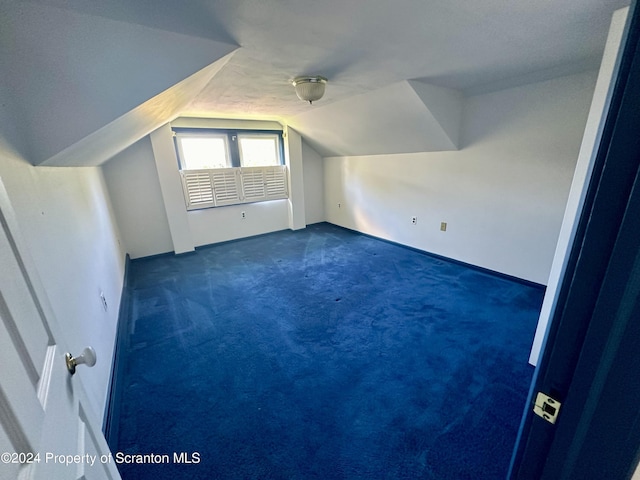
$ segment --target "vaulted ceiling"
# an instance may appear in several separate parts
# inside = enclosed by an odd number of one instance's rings
[[[623,0],[485,0],[481,2],[409,0],[394,2],[363,0],[113,0],[90,2],[83,0],[0,0],[0,80],[15,122],[34,164],[59,165],[93,165],[102,163],[127,146],[178,115],[275,119],[293,126],[323,155],[352,155],[457,149],[459,122],[464,96],[598,67],[612,12],[629,3]],[[322,74],[330,79],[325,97],[311,106],[298,100],[289,81],[301,74]]]

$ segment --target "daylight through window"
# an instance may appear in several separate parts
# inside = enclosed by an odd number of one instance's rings
[[[287,171],[283,161],[283,145],[281,132],[267,131],[242,131],[199,129],[174,129],[175,143],[187,209],[196,209],[288,198]]]
[[[201,136],[190,136],[184,135],[177,138],[182,169],[188,170],[231,167],[229,156],[226,136],[221,135]]]

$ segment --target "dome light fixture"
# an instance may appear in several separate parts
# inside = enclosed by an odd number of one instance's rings
[[[296,93],[299,98],[304,101],[308,101],[311,105],[313,101],[319,100],[324,95],[327,78],[320,76],[301,76],[296,78],[291,82],[295,88]]]

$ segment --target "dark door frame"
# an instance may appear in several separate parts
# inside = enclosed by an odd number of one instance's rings
[[[565,273],[560,285],[557,304],[550,320],[545,347],[535,372],[526,411],[516,444],[508,479],[630,479],[640,458],[640,42],[640,11],[632,0],[620,65],[586,197]],[[557,423],[553,425],[532,413],[534,395],[540,390],[562,403]]]

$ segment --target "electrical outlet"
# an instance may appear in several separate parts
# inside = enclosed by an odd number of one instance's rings
[[[104,307],[105,313],[108,309],[108,307],[106,299],[104,292],[100,292],[100,298],[102,303],[103,309]]]
[[[447,223],[445,222],[441,222],[440,229],[440,230],[444,232],[445,231],[447,230]]]
[[[246,218],[246,213],[247,212],[243,211],[241,212],[241,216],[243,219]]]
[[[411,219],[411,223],[414,225],[418,224],[417,223],[417,216],[412,216]]]

